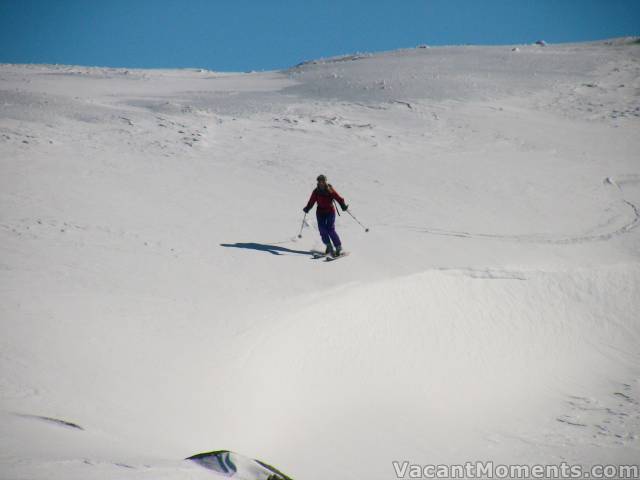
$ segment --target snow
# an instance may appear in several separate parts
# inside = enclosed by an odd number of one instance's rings
[[[420,48],[316,60],[280,72],[222,73],[203,70],[145,70],[53,65],[0,65],[0,288],[2,292],[0,351],[0,470],[3,478],[217,478],[218,474],[184,458],[206,451],[229,449],[248,466],[257,457],[296,479],[394,479],[393,460],[422,464],[490,460],[506,463],[636,463],[640,455],[640,211],[640,47],[634,38],[582,44]],[[331,263],[311,259],[310,249],[323,249],[312,217],[298,240],[302,211],[319,173],[325,173],[369,233],[344,213],[336,224],[350,257]],[[249,468],[235,478],[262,478],[264,472]]]

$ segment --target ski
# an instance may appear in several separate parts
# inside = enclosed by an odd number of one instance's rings
[[[340,255],[335,257],[327,256],[325,260],[327,262],[329,262],[340,259],[349,255],[349,252],[342,252]]]

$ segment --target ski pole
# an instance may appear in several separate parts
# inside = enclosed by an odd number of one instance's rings
[[[361,226],[365,229],[365,232],[369,232],[369,228],[365,227],[351,212],[351,211],[347,209],[347,213]]]
[[[304,227],[306,219],[307,213],[305,212],[301,225],[300,232],[299,230],[298,238],[302,238],[302,231]]]

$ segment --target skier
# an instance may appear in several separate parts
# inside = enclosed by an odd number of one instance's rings
[[[335,209],[333,203],[335,200],[339,204],[342,210],[346,211],[348,207],[344,200],[332,186],[328,183],[325,175],[319,175],[317,178],[317,186],[313,191],[306,206],[302,209],[307,214],[316,202],[318,205],[316,211],[317,222],[322,240],[326,246],[325,255],[330,255],[334,257],[340,256],[342,252],[342,246],[341,241],[335,229]]]

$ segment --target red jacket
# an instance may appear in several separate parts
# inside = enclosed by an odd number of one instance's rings
[[[319,188],[314,189],[305,208],[309,211],[317,201],[317,213],[323,214],[336,212],[333,205],[333,200],[336,200],[341,206],[345,205],[345,201],[331,185],[328,185],[328,188],[324,190],[320,190]]]

